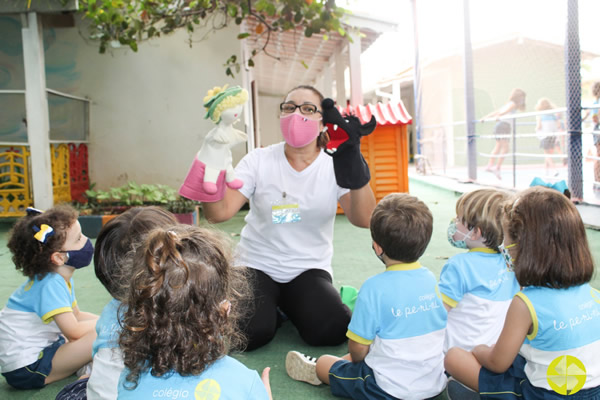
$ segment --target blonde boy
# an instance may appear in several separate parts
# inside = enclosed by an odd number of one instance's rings
[[[444,352],[455,346],[468,350],[481,343],[491,345],[495,343],[504,324],[505,315],[513,297],[520,289],[513,272],[509,271],[503,257],[498,250],[503,238],[501,223],[501,206],[509,197],[508,193],[494,189],[481,189],[463,194],[458,200],[456,206],[457,217],[452,220],[448,228],[448,240],[455,247],[468,249],[468,252],[452,256],[442,269],[439,286],[445,306],[448,311],[448,321]]]

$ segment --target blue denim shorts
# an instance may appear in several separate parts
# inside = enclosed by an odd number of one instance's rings
[[[65,343],[65,339],[62,337],[42,350],[39,354],[37,361],[27,366],[2,374],[6,379],[7,383],[11,386],[18,389],[26,389],[41,388],[45,386],[45,380],[49,374],[52,368],[52,360],[58,348]]]
[[[525,374],[524,369],[526,360],[518,354],[511,367],[505,373],[493,373],[482,366],[479,376],[479,390],[481,399],[522,400],[522,399],[541,400],[565,399],[576,400],[600,400],[600,387],[581,390],[571,395],[564,395],[531,385]]]

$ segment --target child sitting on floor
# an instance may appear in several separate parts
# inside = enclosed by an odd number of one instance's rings
[[[126,368],[121,375],[118,392],[119,400],[151,398],[155,392],[170,392],[175,396],[185,397],[231,399],[270,399],[268,380],[269,368],[264,369],[262,383],[258,374],[227,355],[229,349],[240,342],[236,324],[240,302],[247,291],[244,269],[231,267],[231,251],[223,236],[211,230],[185,225],[179,225],[164,229],[155,229],[137,250],[134,259],[134,271],[123,317],[123,327],[119,340]]]
[[[93,363],[94,367],[88,380],[79,380],[68,385],[57,395],[56,400],[86,399],[91,400],[109,400],[117,398],[117,388],[120,375],[124,367],[121,353],[118,347],[118,337],[121,329],[118,317],[118,311],[121,303],[125,298],[131,278],[132,267],[130,258],[134,250],[144,238],[146,234],[154,228],[170,226],[178,223],[175,217],[169,212],[162,208],[154,206],[132,208],[119,215],[103,226],[96,240],[94,259],[95,272],[97,277],[113,298],[104,308],[96,325],[97,338],[92,347]]]
[[[555,190],[542,187],[532,187],[518,194],[505,205],[503,221],[504,241],[500,248],[509,267],[514,269],[517,280],[523,288],[512,300],[501,335],[493,346],[479,345],[469,352],[457,347],[451,348],[445,358],[446,370],[458,381],[481,394],[481,398],[524,399],[564,399],[600,399],[600,364],[597,359],[600,352],[600,292],[589,284],[594,272],[594,264],[583,223],[577,209],[567,197]]]
[[[0,371],[12,387],[19,389],[41,388],[48,384],[70,376],[92,360],[92,344],[96,337],[95,327],[98,316],[87,312],[80,311],[77,305],[73,277],[74,270],[90,265],[94,250],[91,241],[82,234],[77,212],[71,206],[57,206],[45,212],[29,208],[26,216],[17,221],[10,234],[8,245],[16,269],[20,271],[29,279],[11,295],[6,306],[0,312]]]
[[[317,385],[322,382],[330,385],[332,393],[336,396],[357,399],[423,399],[437,396],[444,390],[446,383],[443,366],[443,346],[447,314],[440,297],[434,275],[417,261],[423,254],[431,238],[433,222],[432,214],[424,203],[407,194],[393,193],[382,199],[373,212],[370,224],[374,252],[386,267],[385,271],[367,280],[360,289],[351,321],[347,331],[349,354],[341,358],[324,354],[317,361],[293,350],[286,356],[286,369],[290,378]]]
[[[502,241],[501,213],[502,205],[509,197],[508,193],[494,189],[481,189],[463,194],[456,203],[456,218],[451,221],[447,231],[449,243],[458,248],[468,249],[468,252],[456,255],[450,258],[441,271],[439,287],[445,306],[448,311],[448,319],[444,352],[455,345],[470,351],[477,343],[494,344],[500,334],[508,308],[513,297],[520,289],[513,272],[507,269],[503,256],[499,253],[498,248]]]

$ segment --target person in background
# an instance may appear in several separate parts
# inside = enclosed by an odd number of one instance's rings
[[[557,134],[561,129],[562,125],[558,114],[553,113],[551,114],[545,114],[536,116],[536,134],[540,142],[540,148],[542,148],[545,154],[545,166],[546,176],[557,176],[558,172],[555,168],[555,164],[552,158],[552,153],[553,155],[556,149],[560,150]],[[535,110],[538,111],[551,110],[557,107],[546,98],[540,98],[535,106]]]
[[[494,127],[494,132],[496,142],[491,154],[489,161],[486,167],[486,171],[494,173],[497,178],[501,180],[501,167],[504,159],[504,155],[509,152],[510,135],[512,131],[512,127],[511,123],[505,120],[498,120],[502,116],[516,113],[518,111],[525,111],[526,102],[526,94],[522,89],[516,88],[511,93],[508,100],[503,106],[498,109],[493,111],[481,118],[482,123],[487,119],[495,118],[497,122]]]

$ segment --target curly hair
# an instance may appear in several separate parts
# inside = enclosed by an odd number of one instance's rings
[[[126,386],[130,389],[134,389],[143,373],[150,371],[153,376],[162,376],[173,371],[183,376],[199,375],[214,362],[243,343],[243,338],[237,327],[239,305],[249,293],[246,269],[231,267],[231,244],[222,234],[209,229],[184,225],[177,225],[172,227],[154,229],[135,253],[133,277],[127,300],[123,304],[124,313],[122,321],[123,327],[119,339],[125,365],[129,370]],[[225,307],[228,300],[232,306]]]
[[[78,215],[77,211],[69,205],[58,205],[40,214],[25,216],[18,220],[9,234],[8,246],[16,269],[21,271],[23,275],[33,279],[37,276],[40,280],[48,273],[53,271],[53,265],[51,259],[52,254],[61,250],[66,240],[68,229],[77,221]],[[35,232],[34,227],[40,228],[43,223],[53,228],[53,235],[47,237],[43,244],[34,237]]]
[[[148,232],[155,228],[176,225],[177,221],[173,214],[160,207],[154,206],[134,207],[119,215],[103,226],[96,240],[94,255],[94,267],[96,276],[108,291],[112,297],[120,301],[124,300],[129,286],[131,275],[131,264],[130,259],[135,248]]]

